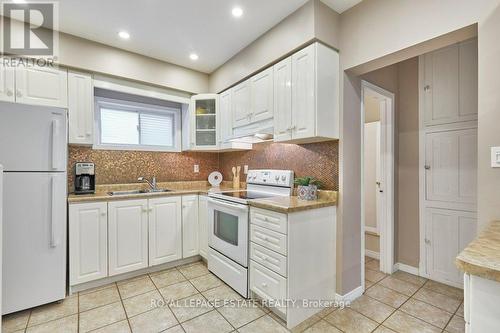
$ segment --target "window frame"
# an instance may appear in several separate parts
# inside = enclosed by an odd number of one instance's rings
[[[143,151],[178,152],[181,152],[181,142],[182,138],[181,133],[181,109],[172,108],[164,106],[128,101],[96,96],[94,102],[95,124],[94,122],[95,132],[95,139],[93,147],[95,149],[106,150],[120,150]],[[121,144],[101,143],[101,108],[110,108],[125,111],[130,111],[139,113],[155,114],[173,114],[173,146],[148,145],[138,144]]]

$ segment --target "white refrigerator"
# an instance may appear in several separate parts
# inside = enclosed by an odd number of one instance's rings
[[[61,109],[0,102],[0,162],[3,166],[3,214],[2,313],[7,314],[65,298],[66,290],[66,248],[67,146],[67,110]]]

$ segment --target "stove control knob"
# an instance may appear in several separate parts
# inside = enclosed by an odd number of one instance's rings
[[[280,181],[279,180],[279,175],[276,175],[275,178],[276,182]]]
[[[285,182],[287,178],[286,175],[282,175],[281,178],[282,181]]]

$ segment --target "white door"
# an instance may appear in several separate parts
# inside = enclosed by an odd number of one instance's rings
[[[228,141],[232,136],[232,112],[231,108],[232,94],[232,89],[220,94],[219,101],[219,111],[218,115],[219,119],[219,137],[220,135],[219,144],[220,146]]]
[[[250,105],[250,83],[248,79],[247,81],[243,82],[236,86],[232,90],[232,127],[234,128],[246,125],[250,122],[250,112],[251,114]]]
[[[148,203],[149,207],[149,266],[152,266],[177,260],[182,258],[182,218],[181,197],[173,197],[149,199]]]
[[[18,67],[15,74],[16,80],[16,102],[20,103],[38,105],[61,107],[65,108],[68,104],[67,91],[67,70],[61,68],[39,67]]]
[[[14,88],[15,90],[15,73],[13,68],[8,66],[4,66],[3,64],[0,64],[0,101],[15,102]]]
[[[439,132],[435,132],[426,134],[426,200],[446,203],[456,205],[456,207],[449,207],[474,210],[476,202],[477,174],[477,129],[462,129]]]
[[[69,71],[68,76],[68,102],[69,116],[69,144],[87,144],[89,145],[93,143],[93,128],[94,124],[93,109],[93,92],[92,77],[90,74],[77,72],[73,71]]]
[[[288,57],[280,62],[273,67],[274,71],[274,141],[286,141],[292,139],[291,126],[292,128],[292,113],[291,109],[292,103],[292,84],[291,80],[292,78],[291,57]]]
[[[42,172],[4,172],[3,221],[3,297],[2,308],[4,313],[9,313],[64,299],[66,295],[67,263],[67,249],[66,245],[67,225],[67,199],[66,184],[67,174],[63,172],[52,173]]]
[[[208,259],[208,217],[207,196],[201,195],[199,197],[198,209],[199,217],[198,222],[199,220],[199,253],[203,258]]]
[[[109,217],[108,221],[109,255],[109,275],[112,276],[144,268],[148,266],[148,203],[146,199],[141,200],[129,200],[110,202],[108,204],[108,211]]]
[[[4,102],[0,102],[0,160],[6,171],[65,171],[67,158],[67,134],[66,111],[62,109],[24,105]]]
[[[69,255],[70,277],[70,286],[106,277],[108,274],[107,250],[108,246],[107,223],[107,202],[99,202],[95,203],[69,204]]]
[[[426,208],[426,214],[425,239],[427,270],[429,277],[438,281],[455,285],[459,288],[462,284],[462,275],[455,265],[455,257],[474,239],[476,232],[476,218],[475,213],[457,211],[442,209]]]
[[[199,239],[198,235],[199,231],[198,220],[198,195],[191,195],[187,196],[182,196],[182,228],[183,250],[183,258],[194,256],[199,254]]]
[[[292,55],[292,132],[292,138],[297,139],[306,138],[315,136],[315,50],[316,44],[313,44]]]
[[[274,104],[273,100],[274,96],[273,89],[273,68],[271,67],[250,78],[251,92],[251,117],[252,122],[257,122],[273,118],[273,114]]]

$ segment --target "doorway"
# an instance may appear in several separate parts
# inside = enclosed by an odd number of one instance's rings
[[[388,274],[393,273],[394,261],[394,124],[394,108],[395,98],[393,93],[381,88],[366,81],[361,82],[361,126],[362,132],[361,144],[362,160],[361,175],[362,180],[361,205],[361,217],[364,226],[361,237],[364,251],[362,254],[363,264],[365,255],[379,260],[380,265],[379,270]],[[364,290],[364,275],[362,279]]]

